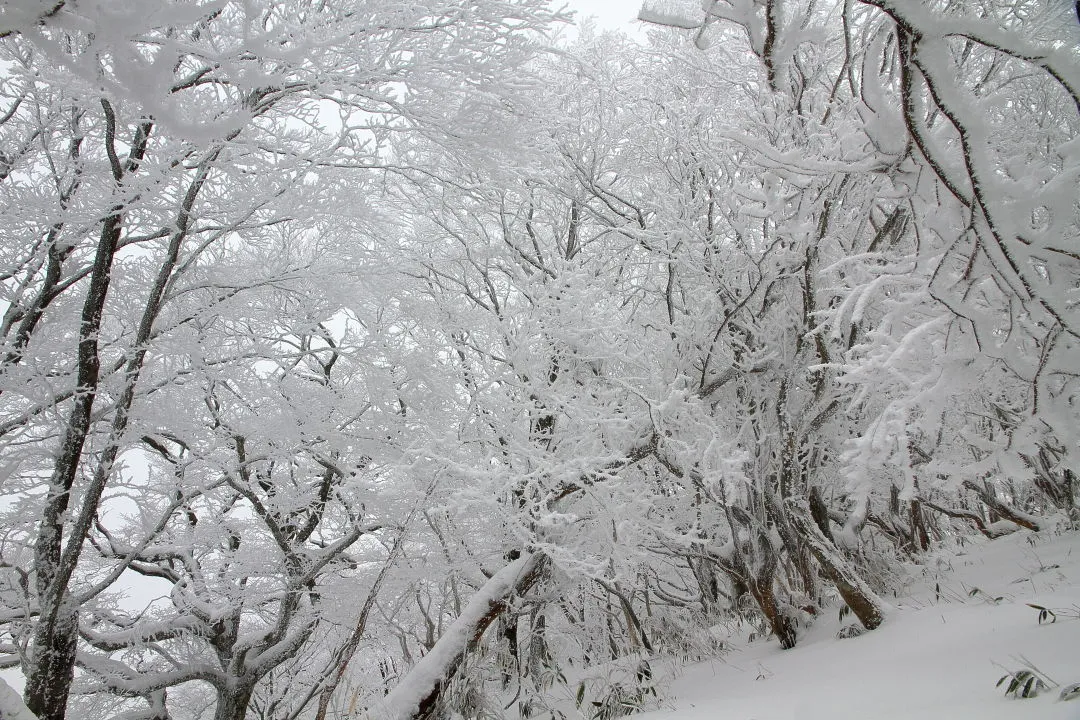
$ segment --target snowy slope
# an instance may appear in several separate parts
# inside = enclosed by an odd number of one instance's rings
[[[29,711],[23,703],[21,695],[5,681],[0,678],[0,720],[36,720],[35,716]]]
[[[962,547],[959,554],[945,554],[912,572],[917,576],[906,593],[896,600],[884,626],[859,637],[837,640],[837,616],[808,631],[797,648],[784,652],[769,642],[743,643],[722,660],[690,667],[669,687],[665,704],[671,709],[637,715],[634,720],[996,720],[1080,720],[1080,699],[1060,703],[1056,687],[1033,699],[1010,699],[994,683],[1008,670],[1023,669],[1024,657],[1062,687],[1080,682],[1080,534],[1024,533]],[[1057,622],[1038,624],[1039,612],[1025,604],[1032,603],[1058,611]]]

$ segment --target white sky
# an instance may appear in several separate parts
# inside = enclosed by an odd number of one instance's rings
[[[602,26],[610,28],[627,30],[633,25],[643,0],[562,0],[568,9],[578,12],[578,21],[593,14]],[[556,0],[553,4],[557,7],[561,4]]]

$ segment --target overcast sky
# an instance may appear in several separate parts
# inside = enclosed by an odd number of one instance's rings
[[[641,5],[641,0],[563,0],[564,4],[571,10],[577,11],[579,19],[594,14],[603,26],[607,27],[626,29],[634,20]],[[559,2],[553,4],[558,6]]]

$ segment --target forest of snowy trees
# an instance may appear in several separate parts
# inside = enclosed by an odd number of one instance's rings
[[[0,666],[40,720],[301,720],[567,717],[547,699],[565,685],[584,718],[613,719],[658,693],[649,663],[658,657],[705,658],[719,650],[707,628],[733,617],[789,649],[821,613],[845,606],[866,631],[888,622],[882,603],[896,568],[944,541],[1080,521],[1080,24],[1071,0],[649,0],[641,10],[647,40],[583,28],[567,41],[568,11],[545,0],[3,0],[0,14]]]

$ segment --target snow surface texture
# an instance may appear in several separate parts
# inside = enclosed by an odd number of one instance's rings
[[[722,660],[690,666],[667,689],[664,710],[633,716],[641,720],[1080,720],[1080,698],[1065,703],[1057,700],[1062,688],[1080,681],[1080,534],[1021,533],[991,541],[971,541],[956,554],[944,552],[912,571],[914,578],[906,593],[895,599],[886,621],[878,630],[840,641],[835,635],[841,624],[834,612],[804,634],[795,650],[781,651],[771,639],[747,644],[744,638],[733,637],[734,650]],[[1059,684],[1031,699],[1009,699],[996,683],[1006,672],[1024,669],[1025,658]],[[1056,622],[1039,624],[1039,612],[1026,603],[1044,606],[1058,613]]]
[[[0,678],[0,720],[36,720],[35,716],[29,711],[23,703],[21,696],[3,680]]]

